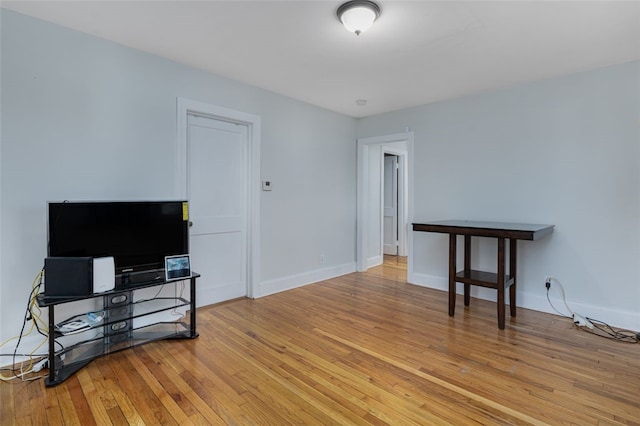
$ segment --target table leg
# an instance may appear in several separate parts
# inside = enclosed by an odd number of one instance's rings
[[[471,235],[464,235],[464,271],[466,277],[470,277],[471,269]],[[470,306],[470,284],[464,282],[464,306]]]
[[[497,303],[498,317],[498,323],[499,329],[503,330],[505,327],[505,238],[498,238],[498,260],[497,283],[498,299]]]
[[[510,247],[510,275],[512,276],[513,282],[509,289],[510,295],[510,313],[511,317],[516,317],[516,282],[517,260],[517,239],[510,239],[509,245]]]
[[[456,250],[457,234],[450,234],[449,237],[449,316],[454,316],[455,312],[456,296]]]

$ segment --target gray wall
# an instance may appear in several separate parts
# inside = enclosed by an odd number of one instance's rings
[[[261,169],[263,177],[273,182],[273,191],[261,194],[261,281],[272,292],[354,269],[356,196],[355,179],[356,147],[356,120],[263,90],[209,74],[154,56],[8,11],[2,10],[1,80],[2,102],[1,180],[0,341],[18,333],[33,278],[42,266],[46,251],[46,226],[45,209],[47,200],[158,199],[178,197],[174,156],[176,143],[176,98],[182,97],[262,116]],[[320,254],[325,254],[325,264],[320,264]]]
[[[558,278],[566,288],[567,298],[576,311],[595,318],[609,320],[614,324],[640,330],[640,126],[640,61],[538,82],[511,89],[408,109],[359,120],[358,137],[396,133],[409,126],[415,133],[413,195],[415,221],[451,218],[553,224],[557,226],[552,236],[536,242],[521,242],[519,262],[519,304],[542,310],[550,310],[545,297],[544,276],[548,274]],[[414,237],[414,282],[436,288],[445,288],[447,272],[447,236],[418,233]],[[495,241],[477,242],[474,265],[495,271]],[[478,292],[481,297],[495,298],[491,292]]]

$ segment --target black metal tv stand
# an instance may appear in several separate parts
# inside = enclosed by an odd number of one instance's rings
[[[184,280],[189,282],[189,300],[177,291],[182,281],[156,281],[88,296],[65,299],[55,299],[47,298],[42,294],[38,295],[37,301],[39,306],[48,308],[49,325],[48,350],[49,373],[45,381],[46,386],[56,386],[61,383],[96,358],[118,351],[162,339],[192,339],[198,336],[196,329],[196,279],[201,276],[194,272],[191,277]],[[61,322],[56,323],[55,310],[60,305],[92,300],[96,306],[75,315],[71,315]],[[149,299],[136,299],[136,291],[164,285],[176,285],[173,297],[153,297]],[[189,310],[189,314],[171,321],[171,312],[181,308]],[[157,319],[160,317],[170,317],[167,321]]]

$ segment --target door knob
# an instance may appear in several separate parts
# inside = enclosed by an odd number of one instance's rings
[[[189,221],[188,224],[189,227],[192,227],[193,226],[193,222],[191,221]]]

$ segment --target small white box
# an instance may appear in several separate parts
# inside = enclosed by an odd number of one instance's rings
[[[93,293],[100,293],[112,290],[115,288],[115,263],[113,257],[93,258]]]

